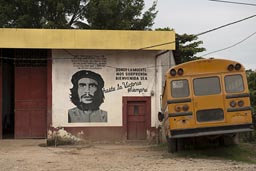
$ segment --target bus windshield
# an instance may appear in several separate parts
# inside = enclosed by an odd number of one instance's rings
[[[197,78],[193,80],[194,92],[195,95],[198,96],[212,95],[216,94],[220,94],[221,90],[220,86],[220,82],[219,77],[215,76],[213,77],[201,78]]]

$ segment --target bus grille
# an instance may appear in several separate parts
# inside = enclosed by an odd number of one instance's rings
[[[224,113],[222,109],[210,109],[208,110],[203,110],[197,111],[197,121],[200,122],[218,121],[224,120]]]

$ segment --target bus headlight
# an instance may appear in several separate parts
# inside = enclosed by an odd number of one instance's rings
[[[179,68],[178,71],[178,75],[183,75],[184,72],[182,68]]]
[[[180,112],[181,111],[181,107],[177,105],[176,107],[175,105],[175,110],[176,112]]]
[[[228,65],[228,68],[226,68],[230,71],[232,71],[234,69],[234,65],[232,64]]]
[[[188,111],[189,107],[189,106],[185,104],[182,108],[184,112],[185,111]]]
[[[244,101],[240,100],[238,102],[238,106],[240,107],[244,106]]]
[[[236,106],[236,102],[235,101],[231,101],[230,104],[231,107],[235,107]]]
[[[237,63],[235,66],[236,71],[237,70],[240,70],[241,68],[241,64]]]
[[[176,70],[175,69],[171,69],[170,71],[170,75],[173,76],[177,75],[176,74]]]

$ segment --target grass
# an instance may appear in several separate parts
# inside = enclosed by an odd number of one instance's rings
[[[164,153],[163,156],[164,158],[183,157],[187,158],[206,159],[214,159],[229,160],[243,162],[247,163],[256,164],[256,144],[250,143],[242,143],[238,145],[232,145],[227,147],[223,146],[217,146],[209,147],[211,146],[205,147],[197,147],[194,149],[188,149],[177,153],[171,154],[169,153]],[[161,151],[165,151],[167,152],[167,145],[160,145],[156,147],[153,149]]]
[[[243,143],[244,144],[234,145],[226,147],[220,146],[222,147],[207,148],[190,150],[177,153],[178,156],[194,158],[205,158],[220,159],[236,161],[244,162],[248,163],[252,163],[256,164],[256,149],[255,144]]]

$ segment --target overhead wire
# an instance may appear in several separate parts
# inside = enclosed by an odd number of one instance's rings
[[[195,36],[199,36],[212,32],[216,30],[218,30],[225,27],[241,22],[247,20],[251,18],[256,17],[256,15],[254,15],[247,17],[233,22],[217,27],[214,28],[197,34],[195,34]],[[140,48],[136,50],[144,50],[156,47],[165,45],[174,43],[177,41],[169,41],[171,42],[167,42],[159,44],[149,46]],[[116,54],[117,53],[115,53],[106,55],[105,56]],[[119,52],[122,53],[124,52]]]
[[[256,17],[256,15],[252,15],[250,16],[239,20],[226,24],[223,25],[209,30],[196,34],[196,36],[200,36],[213,31],[218,30],[220,29],[228,26],[231,25],[244,21],[250,19],[254,17]]]
[[[210,0],[208,1],[220,2],[225,3],[229,3],[236,4],[243,5],[256,6],[256,4],[247,3],[239,2],[230,1],[216,0]]]
[[[202,55],[200,56],[204,56],[218,52],[229,49],[238,45],[249,39],[251,37],[255,35],[256,33],[256,32],[255,32],[251,34],[245,38],[238,42],[230,46],[217,50],[210,52]]]
[[[235,21],[221,26],[217,27],[214,28],[197,34],[195,34],[195,36],[199,36],[215,31],[228,26],[244,21],[250,19],[254,17],[256,17],[256,15],[251,15],[251,16]],[[171,42],[167,42],[159,44],[149,46],[140,48],[136,50],[144,50],[156,47],[165,45],[174,43],[177,41],[169,41]],[[113,53],[111,54],[107,54],[104,56],[114,55],[114,54],[116,55],[117,53]],[[120,52],[117,54],[123,53],[125,52]]]
[[[256,15],[251,15],[251,16],[235,21],[221,26],[217,27],[214,28],[197,34],[195,34],[195,36],[199,36],[212,32],[216,30],[218,30],[225,27],[241,22],[252,18],[255,17],[256,17]],[[171,44],[177,42],[175,41],[169,41],[171,42],[167,42],[159,44],[149,46],[140,48],[136,50],[144,50],[160,46]],[[104,56],[108,56],[111,55],[115,54],[117,53],[113,53],[111,54],[107,54]],[[125,53],[123,52],[118,52],[121,53]]]

